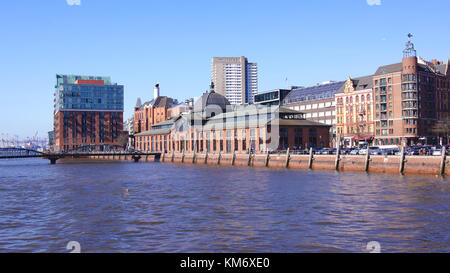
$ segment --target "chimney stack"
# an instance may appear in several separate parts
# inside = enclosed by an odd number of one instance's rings
[[[160,94],[159,83],[157,83],[154,88],[154,99],[156,100],[159,96]]]
[[[435,59],[433,59],[432,62],[432,64],[436,65],[440,65],[443,64],[443,61],[439,61]]]

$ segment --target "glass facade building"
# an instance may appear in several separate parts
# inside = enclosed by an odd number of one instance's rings
[[[64,110],[90,110],[123,111],[124,105],[124,88],[122,85],[112,84],[109,77],[79,76],[68,75],[56,75],[55,98],[55,111]],[[80,81],[84,81],[83,84],[79,84]]]

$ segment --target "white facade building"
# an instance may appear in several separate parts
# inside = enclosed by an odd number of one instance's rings
[[[214,84],[214,91],[226,97],[231,104],[246,104],[253,103],[253,96],[258,92],[257,67],[257,63],[249,63],[246,57],[242,56],[240,57],[214,57],[212,60],[212,81]]]

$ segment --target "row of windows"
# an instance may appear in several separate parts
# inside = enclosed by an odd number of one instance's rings
[[[368,133],[372,133],[372,129],[371,126],[347,126],[345,127],[347,135],[348,134],[354,134],[363,133],[361,134]],[[344,127],[338,127],[337,129],[337,133],[340,134],[344,134]]]
[[[315,109],[319,109],[324,108],[331,107],[335,105],[335,103],[333,100],[332,102],[328,102],[311,104],[295,106],[292,106],[288,107],[288,108],[299,111],[306,110]]]
[[[345,101],[348,105],[348,103],[353,103],[354,100],[357,103],[361,102],[370,101],[371,99],[371,95],[369,94],[365,95],[363,94],[361,95],[357,95],[349,96],[345,97]],[[337,97],[336,99],[338,104],[343,104],[344,100],[344,98],[342,97]]]
[[[387,78],[383,78],[375,80],[375,85],[378,86],[378,85],[383,86],[387,84],[388,83],[392,83],[392,79],[390,76],[389,78],[385,79]]]

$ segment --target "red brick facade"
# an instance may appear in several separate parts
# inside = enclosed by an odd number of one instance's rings
[[[122,134],[123,130],[123,113],[121,112],[78,111],[59,111],[55,114],[54,121],[54,149],[58,151],[74,149],[75,148],[86,145],[101,145],[105,144],[116,145],[120,145],[119,138]]]

